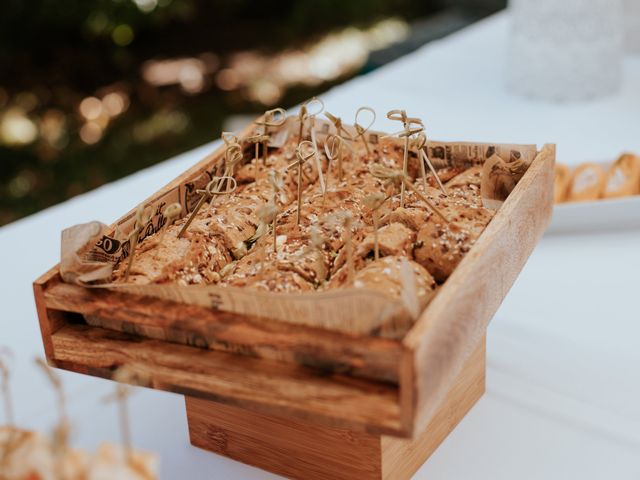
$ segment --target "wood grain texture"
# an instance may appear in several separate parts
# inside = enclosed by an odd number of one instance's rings
[[[45,355],[49,360],[53,355],[53,348],[51,340],[51,335],[65,324],[64,319],[59,316],[49,314],[47,302],[44,293],[45,289],[45,285],[53,286],[55,283],[54,279],[57,274],[57,266],[52,268],[36,280],[33,284],[34,297],[39,324]]]
[[[149,297],[144,297],[104,290],[93,290],[70,284],[60,283],[47,289],[44,295],[47,305],[51,308],[83,314],[90,325],[138,335],[142,337],[290,363],[311,367],[330,373],[342,373],[376,380],[398,383],[398,365],[402,352],[402,344],[398,341],[373,337],[357,337],[338,332],[229,313],[192,305],[185,305]]]
[[[469,359],[434,417],[422,434],[413,439],[403,439],[312,425],[282,417],[261,414],[196,398],[186,397],[187,416],[191,441],[193,445],[290,478],[314,480],[332,479],[385,480],[409,479],[453,429],[482,395],[484,391],[485,355],[484,337]]]
[[[388,436],[381,436],[382,454],[382,478],[386,480],[405,479],[410,478],[443,441],[481,397],[485,391],[486,353],[486,337],[483,337],[467,360],[446,396],[425,428],[412,439],[407,439]]]
[[[551,215],[555,153],[555,145],[545,145],[474,246],[462,261],[403,341],[407,348],[414,351],[414,380],[416,413],[415,420],[415,430],[420,431],[431,418],[465,361],[471,354],[480,338],[484,336],[488,323],[503,300],[547,226]]]
[[[311,369],[277,362],[174,344],[83,325],[66,325],[52,335],[55,364],[68,369],[108,378],[119,365],[128,364],[145,371],[153,378],[151,387],[237,406],[270,415],[283,415],[306,422],[346,428],[356,431],[402,435],[399,417],[398,388],[388,384],[356,379],[341,375],[325,375]]]

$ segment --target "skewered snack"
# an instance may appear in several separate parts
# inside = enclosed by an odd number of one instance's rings
[[[598,164],[592,163],[586,163],[581,165],[575,170],[568,189],[567,197],[567,201],[581,201],[596,200],[600,197],[605,186],[606,178],[603,170]]]
[[[2,480],[42,480],[71,479],[102,480],[106,479],[121,480],[152,480],[157,478],[158,462],[155,456],[135,451],[127,452],[121,447],[111,444],[102,444],[95,455],[79,450],[69,448],[61,452],[56,452],[56,447],[49,438],[40,433],[7,427],[0,427],[0,447],[8,445],[6,456],[0,464],[0,471]]]

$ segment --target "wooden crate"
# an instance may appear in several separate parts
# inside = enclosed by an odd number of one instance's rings
[[[538,153],[525,174],[478,240],[409,332],[401,339],[380,338],[374,334],[357,335],[315,327],[288,324],[108,290],[92,290],[62,282],[56,265],[33,283],[45,354],[51,365],[68,370],[108,378],[118,366],[127,363],[148,367],[153,372],[152,387],[185,394],[192,444],[292,477],[301,478],[405,478],[412,474],[484,392],[484,340],[487,326],[546,227],[551,213],[555,146],[546,144]],[[221,148],[160,190],[153,198],[200,173],[223,155]]]

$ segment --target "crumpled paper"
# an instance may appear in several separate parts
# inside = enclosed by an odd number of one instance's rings
[[[109,227],[97,220],[92,222],[76,225],[62,231],[61,238],[61,249],[60,274],[64,282],[84,285],[100,281],[109,281],[113,271],[113,263],[91,259],[88,255],[91,249],[103,239]]]

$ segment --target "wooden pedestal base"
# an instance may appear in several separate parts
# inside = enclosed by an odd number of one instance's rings
[[[299,479],[408,479],[427,459],[483,394],[485,386],[485,340],[470,357],[446,399],[424,431],[412,439],[406,439],[362,433],[307,424],[281,417],[265,415],[235,407],[186,396],[186,407],[191,443],[196,446],[287,477]]]

